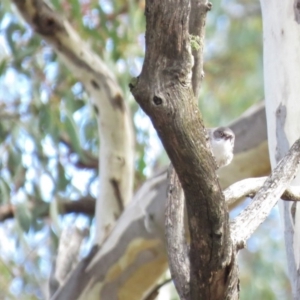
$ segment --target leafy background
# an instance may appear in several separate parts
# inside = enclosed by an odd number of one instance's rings
[[[0,299],[43,299],[52,264],[57,248],[58,238],[63,227],[76,223],[79,228],[90,227],[93,236],[94,219],[78,214],[61,215],[60,202],[96,196],[98,168],[97,154],[99,146],[96,119],[83,86],[72,75],[57,58],[53,50],[28,27],[8,0],[0,2],[0,211],[11,204],[15,207],[15,219],[0,220]],[[249,0],[213,1],[213,9],[208,16],[206,34],[204,77],[199,104],[207,126],[227,125],[251,105],[263,99],[262,54],[262,25],[259,4]],[[167,158],[149,120],[136,104],[128,89],[131,78],[139,74],[143,62],[145,21],[144,16],[144,1],[136,0],[123,1],[119,0],[51,0],[53,7],[64,14],[81,36],[115,73],[131,110],[136,136],[135,175],[136,189],[153,170],[167,163]],[[241,277],[241,299],[291,299],[290,289],[285,270],[285,255],[277,208],[271,215],[250,240],[247,249],[242,251],[239,258]],[[82,256],[86,253],[92,240],[87,238],[82,248]]]

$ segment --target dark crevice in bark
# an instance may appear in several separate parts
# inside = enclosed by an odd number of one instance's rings
[[[237,289],[236,285],[227,285],[228,266],[232,266],[232,249],[229,228],[229,221],[228,212],[215,170],[216,166],[210,151],[207,147],[207,140],[201,115],[194,94],[196,95],[200,84],[196,84],[193,92],[192,75],[193,59],[191,53],[190,37],[189,28],[193,28],[189,20],[191,5],[190,1],[163,2],[157,0],[153,1],[146,1],[146,53],[143,68],[136,85],[130,88],[136,100],[151,119],[178,176],[186,200],[191,240],[189,257],[190,263],[190,280],[189,285],[190,299],[223,299],[228,293],[227,288]],[[198,52],[196,78],[201,77],[202,61],[202,50]],[[199,1],[197,5],[201,8],[203,18],[200,23],[204,27],[207,2]],[[196,32],[203,36],[204,28]],[[227,283],[220,286],[220,282]]]

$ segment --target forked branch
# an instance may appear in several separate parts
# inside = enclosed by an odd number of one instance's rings
[[[247,240],[257,228],[266,218],[280,197],[290,184],[290,182],[294,179],[298,172],[300,164],[300,139],[298,139],[291,148],[286,155],[280,162],[257,193],[253,200],[235,219],[231,226],[232,239],[238,248],[243,248]]]

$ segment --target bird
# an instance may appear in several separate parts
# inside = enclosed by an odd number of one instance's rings
[[[215,159],[217,165],[219,169],[226,166],[232,161],[233,157],[233,151],[234,147],[235,135],[231,129],[227,127],[219,127],[215,128],[207,128],[207,130],[211,147],[212,153]]]

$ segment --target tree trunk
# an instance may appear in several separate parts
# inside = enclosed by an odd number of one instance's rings
[[[300,0],[290,1],[275,1],[261,0],[262,13],[263,17],[264,53],[264,69],[265,91],[268,135],[270,158],[273,169],[277,163],[286,153],[290,147],[300,136],[300,124],[299,120],[300,112],[299,98],[300,92]],[[292,202],[281,202],[280,204],[284,227],[284,231],[289,272],[293,294],[293,299],[300,299],[300,276],[299,272],[300,248],[300,205]],[[292,183],[297,186],[300,182],[300,175],[298,175]]]
[[[42,0],[33,1],[13,0],[20,13],[24,18],[52,47],[78,80],[82,82],[91,99],[92,104],[98,116],[99,139],[100,143],[99,160],[99,190],[96,209],[96,225],[95,243],[100,244],[109,233],[126,204],[132,199],[133,181],[133,131],[128,111],[120,87],[117,82],[114,75],[98,56],[92,51],[87,43],[81,39],[69,23]]]
[[[136,85],[131,87],[133,95],[144,111],[149,115],[179,178],[180,183],[183,189],[186,203],[191,241],[189,250],[190,268],[190,280],[186,281],[189,286],[189,294],[186,299],[227,299],[231,294],[231,299],[235,299],[238,292],[235,252],[232,245],[229,228],[229,217],[223,194],[216,173],[216,165],[208,145],[202,120],[192,87],[192,69],[194,61],[191,54],[191,44],[189,32],[190,0],[182,1],[163,2],[157,0],[153,1],[146,1],[146,53],[143,68]],[[210,7],[206,1],[199,1],[199,6],[209,11]]]

